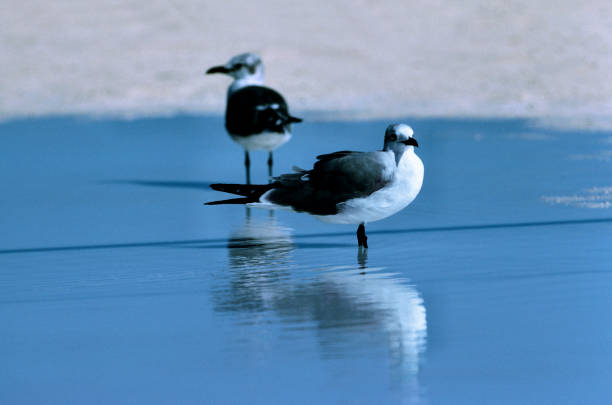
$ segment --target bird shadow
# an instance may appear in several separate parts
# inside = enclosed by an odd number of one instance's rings
[[[187,181],[165,180],[144,180],[133,179],[129,180],[111,180],[99,181],[98,184],[111,184],[126,185],[150,187],[185,189],[189,189],[210,190],[210,186],[214,182],[196,181]]]

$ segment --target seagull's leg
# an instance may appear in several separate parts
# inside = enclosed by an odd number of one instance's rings
[[[268,165],[269,182],[271,182],[271,179],[273,175],[273,153],[271,150],[269,153],[268,163],[267,161]]]
[[[246,171],[246,184],[250,184],[250,159],[248,150],[245,150],[245,158],[244,162]]]
[[[367,236],[366,236],[364,223],[361,223],[358,228],[357,231],[357,236],[358,244],[360,247],[362,246],[367,249],[368,247],[367,240]]]

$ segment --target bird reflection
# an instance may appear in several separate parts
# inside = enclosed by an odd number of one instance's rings
[[[367,253],[368,251],[367,249],[362,247],[363,246],[359,246],[358,251],[357,261],[359,265],[359,268],[364,271],[360,274],[365,274],[365,270],[367,267],[367,261],[368,257]]]
[[[229,282],[229,289],[220,295],[215,310],[222,311],[260,311],[265,310],[267,304],[264,295],[265,286],[276,283],[288,275],[287,269],[290,263],[290,256],[295,247],[291,235],[291,230],[276,223],[273,215],[265,219],[252,219],[250,209],[247,207],[245,224],[231,232],[228,244],[229,263],[232,270]]]
[[[245,224],[231,233],[228,243],[230,262],[231,267],[236,268],[248,268],[268,266],[272,264],[280,264],[287,263],[290,252],[295,248],[291,233],[291,229],[278,224],[275,220],[273,213],[264,219],[253,219],[251,215],[250,208],[246,208],[246,217]]]
[[[351,356],[364,351],[382,351],[387,353],[394,368],[399,368],[410,375],[416,375],[419,367],[419,358],[425,349],[427,324],[424,303],[418,291],[411,285],[380,268],[368,268],[367,249],[358,249],[357,264],[323,268],[315,266],[300,271],[293,258],[298,254],[289,229],[278,224],[273,217],[263,221],[256,221],[247,216],[244,227],[232,233],[228,243],[230,271],[228,275],[229,285],[215,290],[215,309],[220,312],[249,312],[266,313],[276,316],[288,330],[299,331],[314,330],[323,358]],[[270,316],[250,316],[246,322],[256,324],[264,319],[269,322]]]

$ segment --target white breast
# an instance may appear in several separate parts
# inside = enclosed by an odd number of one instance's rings
[[[337,215],[316,216],[320,221],[345,224],[355,224],[380,220],[396,213],[411,203],[417,196],[421,188],[424,175],[424,166],[419,157],[412,151],[406,151],[399,163],[394,178],[391,183],[367,197],[351,199],[339,205],[340,211]]]
[[[271,132],[264,132],[260,134],[245,136],[240,136],[230,135],[230,137],[248,151],[255,150],[261,150],[272,151],[278,147],[289,141],[291,137],[291,133],[287,131],[283,133]]]

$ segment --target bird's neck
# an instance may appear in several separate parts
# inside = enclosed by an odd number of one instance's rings
[[[410,155],[415,155],[413,147],[408,147],[400,149],[394,148],[389,148],[386,144],[382,151],[385,152],[391,153],[395,160],[396,166],[400,167],[400,163],[406,159],[406,158],[410,159]]]
[[[247,86],[259,85],[263,85],[264,81],[263,73],[262,75],[257,72],[254,74],[245,76],[241,78],[235,80],[230,86],[228,90],[228,97],[235,92],[240,89]]]
[[[422,161],[415,152],[411,150],[405,152],[400,161],[397,168],[397,177],[399,181],[406,182],[412,186],[416,187],[417,193],[422,184],[424,172],[424,167]]]
[[[413,147],[407,147],[401,155],[395,154],[396,162],[399,171],[405,169],[413,163],[415,159],[419,159],[415,153]]]

